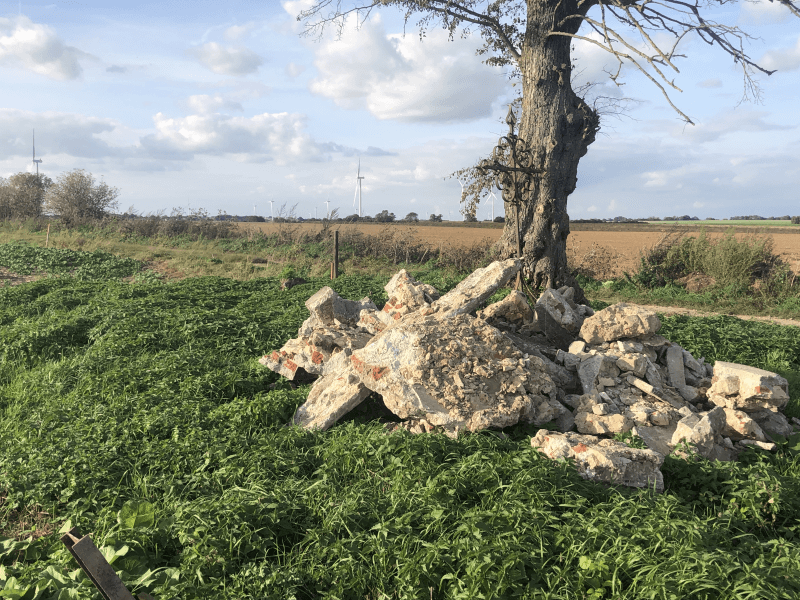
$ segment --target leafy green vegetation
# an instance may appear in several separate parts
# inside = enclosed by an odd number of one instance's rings
[[[18,275],[26,275],[44,273],[51,275],[59,275],[70,274],[79,280],[124,277],[133,275],[142,269],[142,263],[131,258],[121,258],[102,251],[86,252],[39,247],[23,242],[0,244],[0,267],[4,267]]]
[[[49,278],[0,290],[0,598],[100,598],[57,537],[73,525],[92,536],[132,592],[148,591],[159,600],[194,598],[432,598],[673,599],[796,598],[800,592],[800,457],[786,445],[776,454],[749,450],[734,464],[666,458],[663,468],[667,488],[664,494],[598,485],[579,479],[572,465],[547,460],[530,446],[531,426],[509,427],[504,438],[488,431],[452,439],[439,435],[386,434],[368,411],[358,411],[323,434],[285,426],[308,393],[308,385],[294,389],[256,361],[291,337],[308,314],[303,301],[325,284],[347,297],[385,302],[385,277],[348,274],[333,282],[322,277],[281,292],[277,276],[241,281],[218,277],[199,277],[170,282],[122,282],[116,270],[105,279]],[[800,331],[727,318],[695,319],[665,317],[663,333],[708,360],[734,360],[776,369],[791,378],[789,414],[798,414]],[[459,279],[431,268],[412,273],[446,292]]]

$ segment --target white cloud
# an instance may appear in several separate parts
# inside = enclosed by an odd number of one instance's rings
[[[255,28],[256,24],[251,22],[241,26],[236,25],[228,27],[223,33],[224,38],[229,41],[237,41],[242,39],[252,32]]]
[[[704,80],[698,83],[697,86],[703,88],[719,88],[723,86],[721,79],[717,78],[712,78]]]
[[[328,39],[308,47],[315,52],[315,66],[319,75],[310,82],[310,89],[313,93],[330,98],[339,106],[349,109],[368,109],[376,118],[413,122],[448,122],[467,121],[490,116],[493,102],[508,92],[507,78],[500,69],[484,66],[475,56],[478,39],[448,41],[446,32],[432,29],[422,43],[416,35],[386,34],[379,15],[375,15],[357,31],[349,19],[340,40]]]
[[[705,207],[706,204],[703,202],[699,202],[697,201],[692,204],[693,208],[701,208]]]
[[[78,78],[83,71],[78,58],[94,58],[93,56],[71,46],[67,46],[49,26],[34,23],[24,15],[13,18],[0,18],[0,65],[8,65],[19,66],[27,70],[58,80],[69,80]]]
[[[115,132],[123,126],[119,122],[112,119],[49,111],[39,113],[14,109],[0,108],[0,130],[3,134],[0,138],[0,160],[11,157],[26,156],[30,162],[31,152],[31,132],[35,127],[38,131],[37,140],[37,156],[45,159],[42,168],[52,165],[48,157],[58,153],[84,158],[100,158],[124,155],[128,150],[119,146],[113,146],[101,138],[101,135]]]
[[[781,22],[786,20],[792,16],[791,12],[777,0],[748,0],[742,3],[740,14],[740,21],[745,24],[772,24]]]
[[[317,160],[321,152],[315,143],[305,131],[306,117],[298,114],[282,113],[272,114],[266,113],[249,117],[232,117],[216,113],[210,114],[191,115],[183,118],[169,118],[159,112],[153,118],[157,134],[142,137],[142,145],[152,157],[187,159],[196,154],[220,155],[245,153],[249,160],[274,160],[279,164],[285,164],[290,160]]]
[[[588,213],[589,212],[596,212],[598,211],[598,207],[595,205],[591,205],[586,209]]]
[[[229,75],[244,75],[256,72],[263,63],[263,59],[252,51],[244,47],[225,47],[215,42],[209,42],[198,47],[192,48],[186,51],[198,60],[203,65],[215,73]]]
[[[212,96],[208,95],[192,95],[186,100],[186,105],[190,111],[194,113],[205,114],[220,112],[221,109],[230,111],[233,110],[243,112],[243,106],[238,102],[223,98],[220,94]]]
[[[295,63],[291,62],[287,64],[285,71],[287,75],[291,78],[295,78],[306,70],[306,65],[299,65]]]
[[[609,203],[607,209],[607,210],[611,211],[612,210],[616,210],[618,207],[616,199],[612,199]]]
[[[759,65],[768,70],[789,71],[800,69],[800,38],[799,36],[794,48],[788,48],[768,51],[764,55],[758,62]]]
[[[667,173],[663,171],[657,171],[653,172],[647,172],[640,175],[647,180],[644,185],[646,187],[661,187],[666,185],[666,181]]]

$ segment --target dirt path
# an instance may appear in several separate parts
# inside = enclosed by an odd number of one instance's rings
[[[732,316],[744,320],[752,320],[777,324],[783,326],[793,326],[800,327],[800,320],[795,320],[772,317],[744,315],[728,315],[724,313],[715,313],[680,307],[667,307],[652,305],[638,305],[650,310],[667,315],[682,315],[695,317],[726,316]]]

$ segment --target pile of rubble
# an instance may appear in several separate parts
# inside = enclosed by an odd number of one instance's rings
[[[540,429],[530,443],[552,459],[574,457],[580,475],[598,481],[664,490],[660,465],[681,441],[690,442],[705,459],[734,460],[746,445],[772,450],[771,435],[791,436],[794,428],[780,411],[789,401],[787,381],[779,375],[751,367],[718,361],[713,367],[658,334],[661,323],[653,311],[622,303],[595,313],[589,306],[575,304],[573,288],[547,289],[532,307],[523,293],[514,290],[501,301],[477,310],[522,268],[519,259],[508,259],[478,270],[444,296],[400,270],[385,287],[389,299],[380,311],[367,297],[357,302],[343,299],[327,286],[306,301],[311,316],[301,326],[297,337],[259,362],[292,381],[305,374],[317,376],[306,402],[295,412],[294,424],[325,430],[374,392],[381,395],[385,406],[405,422],[389,425],[418,433],[439,431],[454,437],[463,431],[508,427],[517,423],[554,424],[558,431]],[[608,437],[628,432],[641,438],[648,449],[637,449]]]

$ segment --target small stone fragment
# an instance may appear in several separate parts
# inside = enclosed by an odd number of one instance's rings
[[[608,439],[599,439],[593,436],[573,433],[555,433],[541,428],[531,440],[531,445],[539,450],[552,460],[573,458],[579,475],[585,479],[640,488],[654,487],[656,492],[664,492],[663,476],[659,469],[665,457],[653,451],[633,448],[624,443]]]

